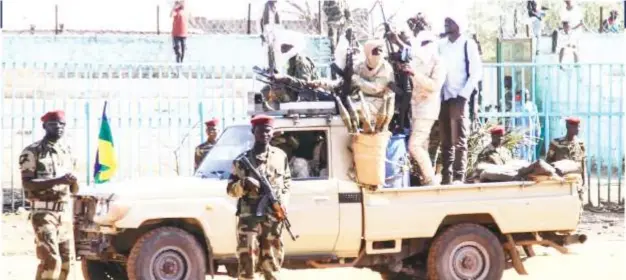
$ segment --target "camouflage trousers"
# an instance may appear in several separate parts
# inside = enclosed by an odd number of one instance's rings
[[[279,279],[278,274],[282,265],[284,256],[284,251],[281,238],[282,224],[270,216],[264,217],[257,217],[252,216],[240,218],[238,224],[238,236],[237,255],[239,263],[239,279],[256,279],[255,272],[260,271],[266,280],[273,279]]]
[[[414,118],[412,122],[411,134],[409,139],[408,148],[410,154],[416,163],[416,169],[422,185],[428,184],[432,183],[435,173],[428,150],[429,135],[433,125],[434,120]]]
[[[36,210],[37,211],[32,213],[31,220],[35,235],[36,251],[36,255],[40,262],[37,268],[36,277],[37,280],[62,280],[67,279],[70,268],[70,231],[72,230],[70,217],[64,217],[62,213],[57,212]]]

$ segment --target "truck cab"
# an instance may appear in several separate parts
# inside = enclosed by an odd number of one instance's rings
[[[534,255],[532,245],[551,246],[566,254],[568,244],[585,242],[586,236],[573,234],[579,221],[581,207],[577,192],[578,179],[469,184],[465,185],[370,189],[362,188],[351,175],[353,156],[348,147],[352,139],[340,117],[323,105],[316,111],[313,105],[302,102],[285,109],[275,120],[275,132],[297,138],[301,145],[290,155],[311,161],[315,158],[327,159],[312,163],[317,170],[312,170],[307,177],[293,177],[290,198],[286,206],[292,228],[300,237],[295,241],[283,236],[286,256],[283,268],[369,267],[386,275],[395,275],[410,270],[423,271],[432,279],[482,279],[500,279],[507,261],[521,274],[526,274],[517,248],[523,248],[528,256]],[[254,140],[248,122],[227,127],[192,177],[151,177],[100,185],[96,188],[83,188],[75,198],[74,217],[76,253],[81,259],[86,279],[97,279],[105,273],[115,279],[200,279],[201,275],[214,274],[218,265],[225,265],[231,277],[237,274],[236,245],[236,200],[225,193],[234,158],[251,147]]]

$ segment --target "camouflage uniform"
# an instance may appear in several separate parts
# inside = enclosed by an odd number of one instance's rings
[[[244,178],[249,176],[236,161],[226,190],[230,196],[238,198],[238,237],[237,254],[239,261],[239,279],[254,279],[254,272],[260,269],[265,279],[277,279],[277,273],[282,265],[284,252],[281,236],[283,224],[270,214],[260,217],[255,216],[256,208],[260,200],[259,193],[247,191],[244,187]],[[286,154],[279,148],[269,146],[267,150],[256,155],[253,150],[246,151],[246,155],[252,164],[261,173],[267,175],[277,198],[281,201],[282,206],[286,204],[291,183],[291,174]]]
[[[195,147],[194,164],[194,170],[198,170],[197,169],[205,157],[208,153],[214,146],[214,144],[216,143],[207,141]]]
[[[511,152],[507,148],[502,146],[494,147],[493,144],[490,144],[486,147],[478,154],[476,162],[477,164],[482,163],[486,163],[498,165],[505,165],[513,159]]]
[[[30,200],[33,206],[30,217],[35,235],[36,255],[40,261],[36,274],[36,279],[67,279],[70,267],[70,248],[72,225],[72,214],[69,185],[56,185],[51,189],[40,190],[30,189],[24,184],[26,198]],[[72,155],[70,147],[58,142],[54,143],[41,140],[26,147],[22,152],[19,158],[19,163],[22,179],[52,179],[74,171],[76,166],[76,162]]]
[[[300,145],[298,139],[291,135],[287,136],[283,136],[272,138],[271,144],[285,151],[289,161],[289,165],[291,172],[292,178],[307,178],[311,177],[309,163],[306,159],[299,157],[293,156],[293,151],[297,149]]]
[[[309,57],[298,54],[289,59],[289,64],[287,70],[287,76],[285,80],[287,84],[297,87],[302,87],[309,81],[318,79],[317,71],[314,62]],[[298,92],[295,91],[282,84],[277,84],[272,86],[271,91],[269,86],[265,86],[261,91],[263,93],[265,100],[271,103],[278,102],[282,103],[287,102],[294,102],[298,100]]]
[[[582,172],[581,174],[583,181],[582,185],[585,184],[585,161],[586,159],[584,143],[577,137],[570,141],[565,137],[555,139],[550,143],[546,158],[546,162],[551,164],[558,161],[565,160],[571,160],[580,163]],[[583,190],[582,186],[579,190],[579,194],[581,201],[583,198]]]

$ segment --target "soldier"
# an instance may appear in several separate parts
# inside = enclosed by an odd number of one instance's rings
[[[286,154],[289,161],[290,171],[291,169],[292,178],[310,178],[310,173],[309,162],[305,159],[294,155],[294,151],[297,150],[301,143],[292,135],[282,135],[273,139],[271,144],[283,150]]]
[[[239,218],[237,236],[238,243],[237,248],[237,253],[239,264],[239,279],[255,279],[254,270],[259,268],[265,279],[276,279],[282,263],[284,253],[281,238],[283,223],[268,211],[266,216],[259,217],[255,216],[256,208],[260,200],[260,182],[248,174],[238,162],[234,162],[234,167],[227,186],[227,193],[231,196],[239,199],[237,213]],[[286,154],[280,149],[269,145],[273,134],[273,118],[259,114],[251,120],[252,130],[255,140],[254,146],[244,154],[261,174],[267,174],[271,186],[282,205],[287,205],[291,181],[291,173]]]
[[[546,157],[546,162],[552,164],[558,161],[565,160],[571,160],[581,164],[581,173],[583,184],[585,183],[585,161],[586,157],[584,144],[582,140],[578,138],[580,119],[575,117],[569,117],[565,119],[567,131],[564,137],[554,139],[550,144]],[[582,188],[579,189],[579,194],[582,200]]]
[[[372,40],[365,43],[364,47],[365,61],[355,66],[352,81],[352,85],[358,88],[362,97],[356,108],[360,115],[360,119],[375,131],[379,132],[387,128],[394,113],[395,94],[391,91],[390,86],[394,81],[394,73],[391,65],[385,61],[383,52],[384,42],[380,40]],[[319,80],[306,83],[312,87],[321,87],[330,91],[337,92],[344,81],[323,81]],[[373,121],[374,125],[370,125]]]
[[[204,158],[213,147],[216,142],[218,134],[217,123],[218,125],[219,120],[215,118],[205,122],[207,138],[206,142],[199,145],[195,148],[194,165],[194,171],[197,170]]]
[[[424,31],[419,33],[415,41],[415,59],[409,64],[404,64],[401,69],[410,74],[414,86],[411,101],[412,125],[408,148],[412,158],[416,163],[417,170],[421,181],[421,185],[432,185],[435,173],[428,151],[428,138],[434,122],[439,117],[440,103],[440,93],[445,77],[445,69],[442,62],[439,57],[436,42],[436,37],[428,31]],[[412,63],[416,68],[411,67]]]
[[[293,85],[297,87],[301,87],[307,82],[313,80],[318,79],[317,70],[312,59],[302,53],[305,42],[295,39],[291,42],[280,44],[281,51],[283,58],[287,60],[287,70],[286,75],[274,74],[274,80],[280,83],[272,85],[271,90],[269,86],[265,86],[261,91],[266,101],[270,104],[277,102],[293,102],[298,101],[298,92],[287,87],[287,85]],[[273,108],[265,108],[270,110]]]
[[[477,157],[476,163],[486,163],[498,165],[505,165],[513,159],[511,153],[507,148],[502,146],[503,142],[502,140],[505,133],[505,130],[503,126],[497,126],[490,129],[491,139],[491,143],[481,151]]]
[[[37,268],[36,279],[67,279],[70,268],[70,247],[72,227],[72,210],[70,198],[70,193],[78,192],[77,179],[74,174],[76,162],[71,153],[70,147],[62,142],[65,126],[65,115],[63,111],[51,111],[41,117],[45,134],[42,140],[35,142],[24,149],[19,158],[19,163],[25,196],[31,203],[31,210],[30,217],[35,235],[36,254],[40,262]]]

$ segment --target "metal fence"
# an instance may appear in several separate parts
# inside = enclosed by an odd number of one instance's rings
[[[46,110],[63,108],[68,116],[67,139],[78,159],[81,182],[88,184],[92,181],[92,170],[103,103],[108,100],[108,111],[119,161],[118,180],[140,176],[161,175],[188,175],[192,173],[193,148],[204,140],[202,121],[212,117],[220,117],[222,127],[246,118],[247,92],[259,89],[261,85],[254,82],[250,64],[237,67],[153,64],[123,64],[25,63],[6,60],[3,64],[3,95],[0,102],[2,123],[0,153],[2,159],[1,182],[4,191],[10,192],[11,208],[21,204],[20,177],[16,161],[22,148],[44,136],[38,119]],[[588,199],[595,205],[608,202],[623,204],[622,182],[624,177],[624,98],[626,75],[624,64],[582,64],[575,68],[562,70],[558,64],[507,64],[486,64],[483,84],[482,117],[494,117],[510,126],[527,125],[521,120],[535,118],[539,123],[541,140],[526,157],[531,160],[540,157],[548,147],[549,140],[564,135],[564,117],[573,115],[583,119],[580,136],[587,146],[587,173]],[[530,95],[517,100],[506,91],[515,91],[528,88]],[[536,111],[524,109],[527,100],[536,107]]]

